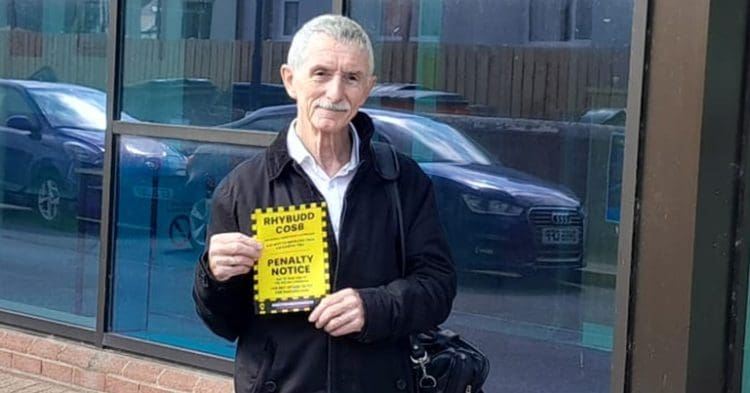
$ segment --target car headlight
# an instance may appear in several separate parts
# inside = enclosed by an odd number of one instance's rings
[[[479,196],[471,194],[460,194],[467,206],[472,212],[482,214],[487,214],[507,216],[518,216],[523,212],[523,208],[501,200],[483,198]]]
[[[93,164],[98,162],[101,158],[101,154],[93,150],[89,147],[80,143],[73,141],[69,141],[64,143],[63,142],[63,147],[67,154],[72,158],[80,162],[89,163]]]

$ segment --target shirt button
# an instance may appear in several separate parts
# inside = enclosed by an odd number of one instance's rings
[[[396,387],[398,390],[402,390],[402,391],[406,389],[407,385],[406,381],[403,379],[400,378],[396,380]]]

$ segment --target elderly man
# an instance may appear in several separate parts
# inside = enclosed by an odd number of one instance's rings
[[[455,272],[438,218],[431,182],[413,161],[399,154],[399,185],[402,210],[406,268],[403,275],[397,214],[388,192],[389,182],[376,172],[371,144],[374,123],[359,111],[375,82],[372,45],[362,27],[344,16],[324,15],[307,22],[293,38],[286,64],[281,67],[281,76],[288,93],[297,102],[297,117],[264,152],[237,166],[215,190],[207,247],[197,267],[194,297],[199,315],[215,333],[230,340],[237,340],[235,383],[236,392],[341,393],[416,391],[410,362],[408,335],[438,324],[448,316],[456,289]],[[299,205],[326,202],[331,292],[308,313],[257,315],[254,311],[252,268],[263,252],[263,245],[254,238],[249,217],[256,208]]]

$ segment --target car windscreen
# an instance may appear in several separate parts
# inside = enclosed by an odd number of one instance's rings
[[[396,147],[403,153],[408,155],[418,162],[439,162],[474,163],[484,165],[491,165],[493,161],[489,154],[458,130],[447,124],[421,117],[412,117],[380,116],[376,115],[377,120],[385,125],[380,131],[387,135],[392,139],[398,139],[404,143],[395,142]],[[397,132],[400,135],[389,135]]]
[[[36,102],[44,115],[53,127],[65,127],[103,131],[106,127],[106,94],[95,90],[83,89],[59,89],[38,88],[29,89],[29,93]],[[122,120],[136,121],[123,113]]]

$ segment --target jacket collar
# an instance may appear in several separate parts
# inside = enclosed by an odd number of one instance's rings
[[[289,164],[293,161],[289,153],[286,142],[288,129],[289,130],[289,123],[276,137],[267,150],[267,168],[269,180],[275,180]],[[370,160],[371,156],[370,142],[374,131],[373,123],[370,117],[366,114],[359,111],[351,121],[355,128],[360,139],[360,146],[359,150],[361,162]]]

